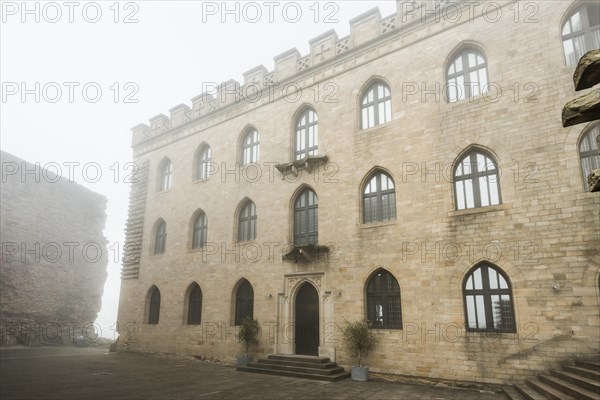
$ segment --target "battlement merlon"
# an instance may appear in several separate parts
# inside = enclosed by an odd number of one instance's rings
[[[132,146],[136,146],[136,145],[141,143],[148,139],[149,139],[149,133],[150,129],[148,125],[146,124],[141,123],[130,129],[132,132]]]
[[[335,30],[332,29],[324,33],[317,36],[309,41],[310,49],[310,56],[312,65],[313,65],[331,58],[335,57],[336,53],[336,46],[339,38]]]
[[[378,7],[372,9],[350,20],[350,42],[353,48],[354,47],[358,46],[380,35],[380,30],[381,14]]]
[[[183,104],[178,105],[174,107],[169,110],[171,123],[171,128],[174,128],[183,124],[191,119],[191,110],[188,105],[181,103]]]
[[[275,57],[274,58],[275,67],[273,76],[276,81],[280,82],[294,75],[298,72],[298,62],[301,56],[299,52],[296,48],[293,48]]]
[[[151,131],[160,132],[169,122],[169,118],[165,115],[161,113],[149,119],[150,125],[150,129]]]
[[[265,77],[268,73],[267,67],[266,69],[262,64],[249,70],[243,73],[244,79],[244,85],[255,84],[262,85]]]
[[[214,98],[211,94],[207,92],[203,92],[203,93],[191,99],[192,103],[192,119],[200,118],[200,117],[205,115],[209,112],[209,108],[208,104],[213,102]]]
[[[216,94],[216,101],[215,108],[220,108],[230,104],[236,103],[239,99],[240,87],[240,83],[233,79],[227,81],[220,84]]]
[[[390,31],[407,25],[418,24],[424,14],[435,12],[440,6],[440,0],[396,0],[396,13],[382,19],[380,10],[376,7],[350,20],[350,35],[340,39],[334,29],[323,33],[309,41],[310,53],[303,57],[295,47],[279,55],[274,58],[274,68],[271,73],[262,64],[243,73],[244,79],[244,85],[252,85],[258,89],[249,88],[249,93],[274,82],[281,82],[323,62],[336,57],[347,51],[370,41]],[[236,80],[230,80],[219,85],[215,84],[208,88],[203,88],[205,92],[191,99],[192,103],[191,110],[186,104],[180,104],[170,110],[171,118],[166,117],[162,113],[150,120],[150,126],[142,124],[132,128],[134,146],[159,134],[201,117],[221,108],[236,102],[237,97],[235,93],[239,93],[242,87]]]

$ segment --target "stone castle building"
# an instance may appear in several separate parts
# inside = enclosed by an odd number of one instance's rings
[[[443,2],[427,0],[418,2],[397,1],[397,13],[383,18],[377,8],[350,20],[351,35],[340,39],[333,30],[310,40],[310,54],[302,56],[295,48],[276,57],[273,71],[260,66],[245,72],[243,85],[231,80],[170,111],[132,129],[134,158],[140,169],[131,196],[119,315],[120,350],[204,355],[232,361],[244,348],[236,339],[237,326],[246,314],[258,320],[262,328],[257,354],[302,354],[327,356],[346,366],[353,364],[341,341],[340,328],[346,320],[368,319],[380,342],[364,361],[374,371],[442,379],[496,383],[511,382],[566,359],[599,353],[600,309],[599,197],[586,191],[585,176],[600,163],[595,137],[600,131],[598,123],[562,129],[561,108],[574,94],[572,80],[574,66],[585,51],[600,46],[598,3],[570,1]]]
[[[66,166],[55,162],[43,165],[28,162],[3,151],[0,155],[2,167],[2,180],[0,194],[0,227],[2,246],[2,259],[0,265],[0,344],[5,345],[40,343],[65,344],[72,343],[76,336],[82,336],[89,342],[97,341],[99,332],[94,324],[101,307],[101,300],[107,275],[108,254],[107,241],[103,233],[106,220],[106,198],[72,181],[72,177],[58,175]]]

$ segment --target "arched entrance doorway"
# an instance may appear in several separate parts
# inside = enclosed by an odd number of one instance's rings
[[[298,290],[295,302],[295,334],[296,354],[317,356],[319,344],[319,296],[317,291],[310,283],[304,283]]]

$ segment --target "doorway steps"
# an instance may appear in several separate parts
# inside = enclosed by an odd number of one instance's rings
[[[348,378],[350,374],[326,357],[322,357],[298,355],[269,355],[267,359],[260,359],[256,362],[250,362],[247,367],[237,367],[238,371],[284,376],[333,382]]]
[[[545,400],[549,399],[554,400],[600,400],[600,362],[596,361],[575,361],[574,365],[563,365],[561,370],[552,370],[546,374],[538,374],[536,378],[526,379],[524,384],[516,385],[503,388],[504,392],[508,399],[515,400]]]

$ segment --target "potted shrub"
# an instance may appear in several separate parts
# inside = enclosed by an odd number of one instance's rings
[[[347,320],[341,330],[343,338],[351,357],[357,357],[358,361],[358,366],[352,366],[351,377],[353,380],[362,381],[368,381],[368,366],[362,367],[362,358],[366,353],[374,348],[377,343],[377,339],[370,329],[369,324],[364,321],[347,322]]]
[[[239,341],[244,343],[244,347],[245,351],[243,356],[238,357],[237,362],[237,367],[244,367],[248,365],[248,362],[252,360],[253,356],[248,354],[248,349],[251,344],[258,344],[258,340],[260,329],[258,321],[248,316],[246,316],[243,320],[240,326],[238,336]]]

